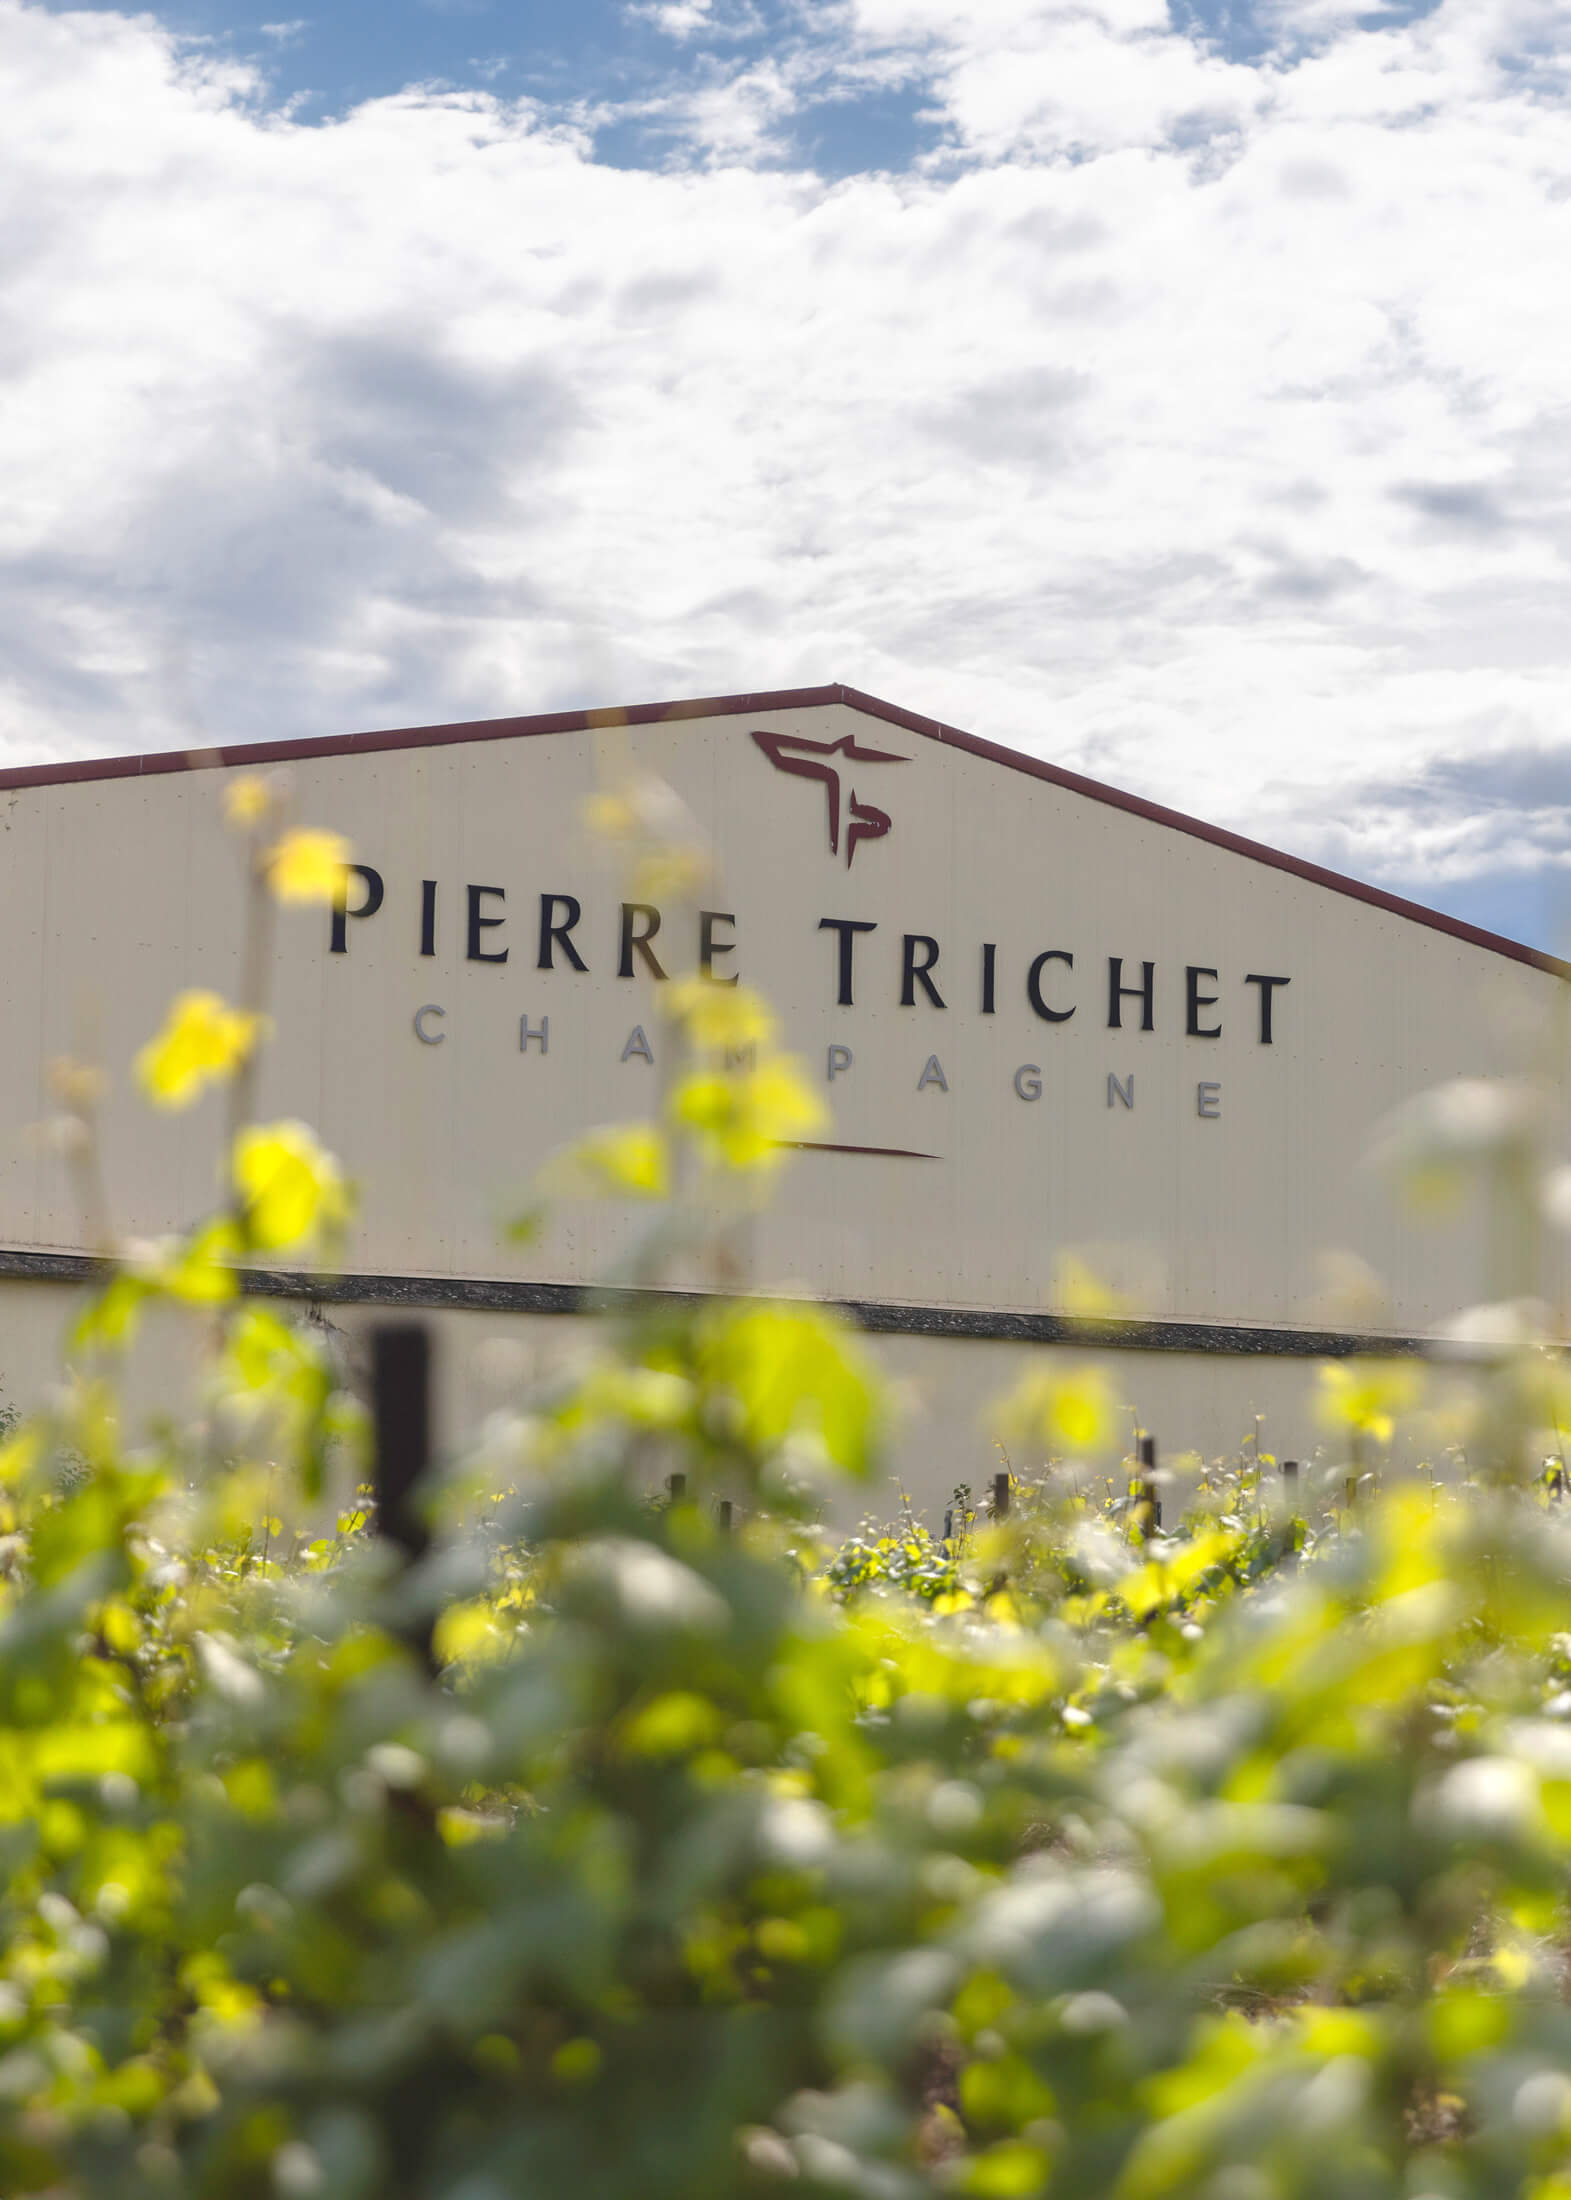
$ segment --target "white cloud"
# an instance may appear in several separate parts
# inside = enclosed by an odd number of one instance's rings
[[[1270,91],[1262,72],[1219,60],[1171,30],[1165,0],[1007,0],[978,12],[941,11],[928,0],[858,0],[858,25],[867,40],[919,37],[959,140],[972,153],[999,160],[1034,153],[1087,155],[1158,143],[1177,126],[1204,119],[1209,127],[1240,123]]]
[[[701,38],[735,40],[749,37],[763,27],[757,10],[742,0],[716,6],[716,0],[631,0],[625,11],[630,20],[649,22],[665,35],[681,42]]]
[[[1571,147],[1564,79],[1571,15],[1552,0],[1450,0],[1419,21],[1368,28],[1300,7],[1287,45],[1254,64],[1223,61],[1173,31],[1154,2],[856,0],[762,62],[707,66],[651,111],[677,136],[661,173],[597,166],[586,130],[484,95],[411,91],[313,129],[266,110],[256,79],[181,48],[148,18],[59,14],[0,0],[1,179],[13,212],[0,336],[0,752],[12,760],[841,678],[1196,810],[1391,876],[1568,860],[1571,823],[1537,827],[1541,796],[1481,816],[1491,756],[1555,757],[1571,745],[1565,593],[1571,550],[1571,433],[1562,392],[1571,321]],[[922,85],[943,119],[945,150],[906,172],[827,182],[778,162],[801,106],[859,81]]]

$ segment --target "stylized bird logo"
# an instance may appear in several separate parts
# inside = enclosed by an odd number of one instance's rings
[[[828,743],[753,729],[752,738],[778,771],[820,781],[825,785],[828,804],[829,843],[831,854],[839,854],[841,773],[823,758],[842,756],[850,763],[879,764],[910,761],[907,757],[862,746],[850,734]],[[850,869],[858,841],[882,838],[892,829],[890,816],[875,806],[860,801],[853,786],[849,794],[850,822],[846,837],[846,863]]]

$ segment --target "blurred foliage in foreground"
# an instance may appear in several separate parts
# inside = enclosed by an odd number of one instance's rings
[[[1270,1462],[1247,1461],[1196,1484],[1162,1533],[1126,1472],[1098,1481],[1095,1382],[1034,1377],[1015,1404],[1035,1465],[999,1523],[958,1512],[946,1544],[909,1522],[829,1550],[811,1528],[813,1476],[866,1474],[880,1442],[882,1404],[853,1341],[817,1310],[712,1298],[607,1321],[579,1369],[497,1417],[431,1493],[432,1546],[408,1569],[356,1500],[356,1421],[319,1331],[239,1295],[239,1264],[337,1227],[348,1189],[300,1125],[251,1126],[236,1105],[221,1210],[183,1241],[121,1254],[79,1333],[76,1387],[0,1450],[0,2190],[7,2194],[696,2200],[745,2195],[1234,2200],[1507,2194],[1571,2200],[1571,1526],[1531,1459],[1558,1375],[1537,1348],[1504,1355],[1482,1383],[1470,1469],[1377,1494],[1370,1481],[1399,1377],[1333,1375],[1330,1471],[1291,1505]],[[581,1168],[663,1198],[690,1166],[763,1166],[804,1107],[779,1057],[727,1076],[703,1060],[733,1029],[703,996],[692,1071],[657,1128],[593,1140]],[[114,1361],[149,1300],[184,1302],[215,1338],[197,1411],[133,1442],[115,1407]],[[159,1104],[246,1077],[262,1007],[187,995],[139,1072]],[[321,848],[271,840],[266,794],[237,807],[259,893],[334,876]],[[92,1079],[62,1071],[87,1184]]]
[[[851,1469],[873,1397],[850,1342],[805,1310],[672,1313],[618,1331],[579,1379],[488,1431],[489,1454],[448,1478],[432,1551],[410,1572],[353,1507],[317,1532],[280,1481],[288,1442],[301,1454],[309,1338],[242,1304],[196,1429],[127,1453],[96,1388],[4,1451],[7,1580],[0,1659],[6,1885],[0,1976],[0,2190],[101,2195],[739,2195],[753,2192],[1171,2195],[1571,2193],[1567,1885],[1571,1846],[1571,1531],[1545,1489],[1413,1488],[1305,1523],[1227,1476],[1170,1537],[1043,1484],[937,1552],[914,1526],[901,1534],[944,1578],[896,1586],[870,1538],[826,1555],[790,1515],[788,1454],[834,1425]],[[722,1533],[711,1491],[772,1501]],[[687,1474],[684,1502],[651,1504],[660,1471]]]

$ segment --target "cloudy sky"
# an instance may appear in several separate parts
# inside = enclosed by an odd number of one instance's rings
[[[330,0],[296,19],[265,19],[238,0],[181,0],[148,14],[0,0],[0,761],[11,762],[841,680],[1265,838],[1519,936],[1564,946],[1571,888],[1571,0],[724,0]]]

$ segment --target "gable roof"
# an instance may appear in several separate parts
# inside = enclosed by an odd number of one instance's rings
[[[218,747],[0,769],[0,791],[194,770],[426,748],[615,727],[840,705],[1198,839],[1497,954],[1563,978],[1571,978],[1571,963],[1363,882],[1035,757],[1025,755],[839,683],[821,686],[319,737],[234,744]]]

